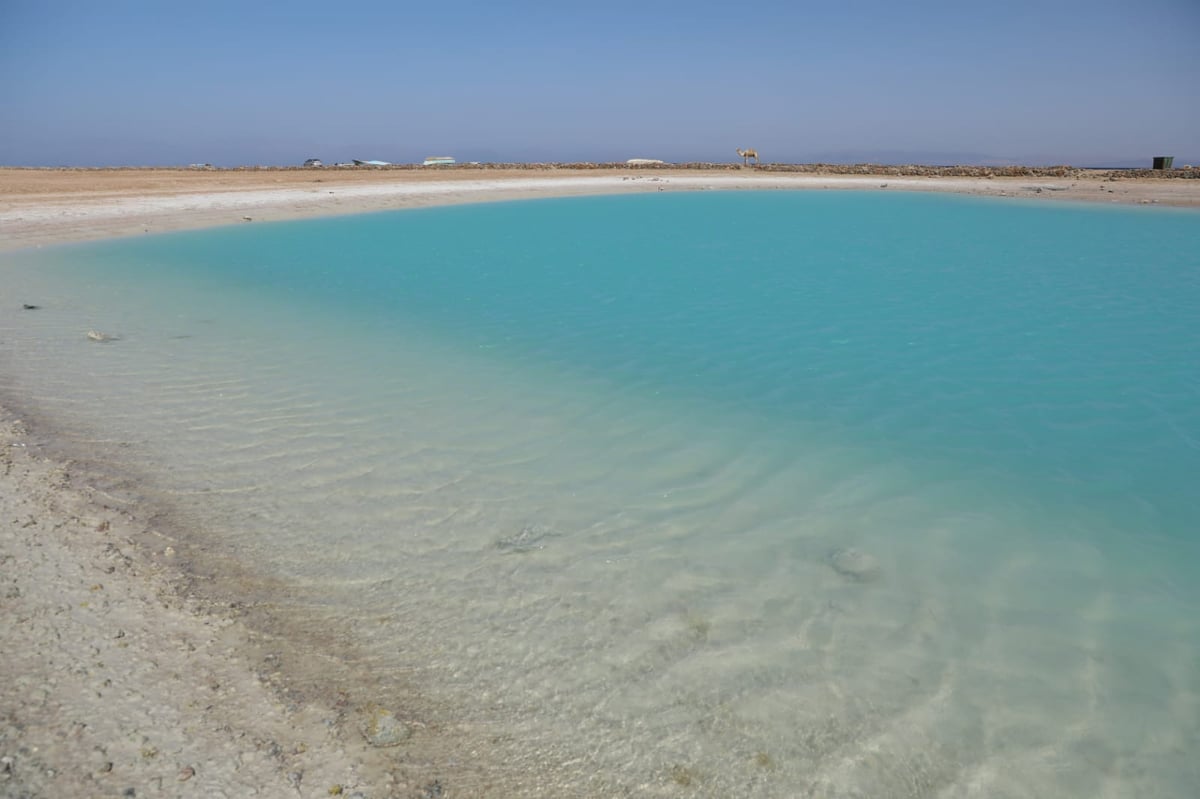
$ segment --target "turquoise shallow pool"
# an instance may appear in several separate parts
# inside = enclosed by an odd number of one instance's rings
[[[562,795],[717,796],[1182,796],[1200,781],[1200,340],[1200,213],[879,193],[706,192],[462,206],[161,236],[4,256],[0,330],[0,387],[83,439],[110,441],[153,474],[149,487],[245,562],[290,586],[281,601],[330,620],[356,639],[376,675],[403,674],[439,715],[487,735],[493,750]],[[121,336],[107,345],[86,340],[89,328]]]

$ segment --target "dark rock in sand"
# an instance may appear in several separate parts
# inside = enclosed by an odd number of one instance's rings
[[[525,527],[518,533],[500,539],[495,543],[498,549],[512,553],[524,553],[542,549],[546,546],[547,540],[561,535],[545,525],[531,525]]]
[[[828,556],[828,562],[833,569],[846,578],[861,582],[869,582],[879,579],[882,575],[881,565],[875,557],[855,547],[848,547],[835,550]]]

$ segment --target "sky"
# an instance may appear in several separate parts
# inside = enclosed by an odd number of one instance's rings
[[[673,161],[739,161],[734,148],[755,148],[764,162],[1013,163],[1107,166],[1149,165],[1152,155],[1174,155],[1177,165],[1200,162],[1200,0],[691,0],[542,0],[339,2],[242,0],[0,0],[0,165],[298,164],[313,156],[329,163],[357,158],[403,163],[443,154],[465,161],[620,161],[638,156]]]

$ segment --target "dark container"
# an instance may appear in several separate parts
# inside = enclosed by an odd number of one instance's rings
[[[1173,156],[1159,156],[1153,158],[1153,169],[1158,170],[1173,169]]]

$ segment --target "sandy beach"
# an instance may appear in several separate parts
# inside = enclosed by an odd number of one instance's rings
[[[478,746],[484,733],[440,726],[436,714],[404,701],[403,690],[383,694],[361,680],[351,651],[331,662],[302,663],[303,651],[280,619],[260,620],[254,608],[215,598],[236,596],[239,576],[232,569],[219,577],[188,550],[195,544],[165,522],[170,510],[140,504],[135,490],[113,490],[115,478],[86,453],[74,451],[18,397],[0,397],[0,597],[6,642],[0,653],[0,797],[356,797],[360,799],[512,796],[505,780],[524,774],[520,763],[494,764]],[[0,168],[0,271],[5,251],[78,241],[442,204],[593,194],[740,189],[935,191],[1010,198],[1023,202],[1056,201],[1200,207],[1200,180],[1113,176],[1108,172],[1002,177],[784,173],[765,170],[626,169],[282,170],[47,170]],[[558,796],[550,785],[530,795]]]
[[[359,213],[430,205],[593,194],[750,189],[767,190],[840,190],[939,191],[973,195],[1076,202],[1200,206],[1200,179],[1150,177],[1098,170],[1033,170],[1030,176],[974,176],[957,174],[976,170],[921,168],[927,174],[907,175],[903,170],[867,167],[829,171],[792,172],[772,169],[478,168],[443,169],[331,169],[207,170],[175,169],[0,169],[0,251],[57,243],[227,225]]]

